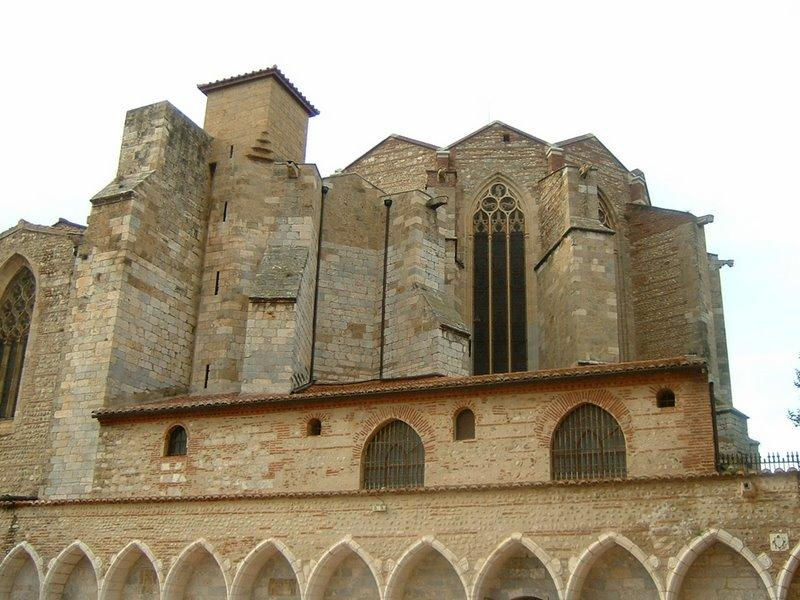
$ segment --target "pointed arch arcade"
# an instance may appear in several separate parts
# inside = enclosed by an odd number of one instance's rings
[[[491,184],[480,198],[472,220],[473,246],[473,338],[474,374],[522,371],[527,369],[527,331],[525,244],[525,217],[518,197],[506,184],[498,180]]]
[[[13,418],[16,406],[35,299],[36,284],[33,274],[29,268],[21,267],[10,281],[0,298],[0,420]]]

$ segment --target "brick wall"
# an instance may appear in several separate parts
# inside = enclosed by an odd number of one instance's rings
[[[739,492],[743,477],[712,477],[686,480],[674,479],[478,490],[452,490],[258,499],[120,503],[77,503],[22,506],[2,512],[6,552],[22,539],[29,542],[43,573],[53,569],[67,579],[78,560],[50,562],[73,540],[80,537],[102,581],[116,560],[115,556],[132,537],[148,548],[169,590],[180,594],[190,589],[199,565],[206,564],[205,573],[221,591],[223,577],[233,583],[238,570],[252,563],[244,559],[263,540],[275,540],[289,560],[300,587],[310,600],[353,593],[351,597],[378,598],[373,580],[388,591],[389,600],[400,598],[405,590],[446,585],[448,595],[459,578],[470,591],[479,580],[502,586],[535,585],[544,575],[540,567],[529,576],[516,573],[503,582],[483,572],[488,569],[497,574],[513,570],[516,553],[497,554],[503,547],[533,547],[557,590],[566,591],[567,600],[587,597],[582,588],[608,591],[621,584],[650,588],[639,567],[644,567],[656,587],[679,592],[681,578],[685,590],[718,589],[734,594],[747,589],[750,598],[763,595],[764,578],[772,585],[789,559],[789,552],[770,551],[769,532],[785,530],[793,542],[798,539],[798,474],[749,477],[757,492],[744,499]],[[252,580],[232,590],[248,597]],[[709,536],[725,545],[697,545]],[[14,575],[2,569],[0,583]],[[796,594],[791,575],[784,583]],[[425,578],[425,570],[435,571],[435,577]]]

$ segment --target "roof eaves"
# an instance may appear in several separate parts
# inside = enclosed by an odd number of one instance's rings
[[[303,106],[310,117],[320,114],[319,112],[308,99],[275,64],[271,67],[254,71],[223,79],[203,84],[197,86],[200,91],[207,95],[211,91],[238,84],[265,78],[273,77]]]

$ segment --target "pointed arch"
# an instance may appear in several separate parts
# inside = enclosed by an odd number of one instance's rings
[[[162,596],[162,600],[182,600],[186,587],[195,568],[205,559],[212,559],[224,583],[226,598],[230,588],[229,575],[224,567],[224,563],[212,546],[205,539],[199,539],[185,547],[170,568],[165,581]]]
[[[799,578],[796,584],[800,585],[800,543],[798,543],[791,552],[785,564],[782,568],[778,576],[774,595],[777,600],[786,600],[791,586],[795,577]]]
[[[258,544],[245,558],[240,564],[231,587],[231,600],[249,600],[252,588],[257,579],[260,572],[272,558],[281,557],[290,565],[296,581],[298,590],[303,590],[304,578],[301,563],[287,547],[283,542],[275,539],[268,539]]]
[[[664,586],[657,574],[656,569],[659,562],[653,557],[649,557],[633,542],[623,535],[613,532],[602,535],[581,554],[569,578],[564,596],[565,600],[579,600],[581,589],[586,578],[595,563],[601,556],[615,545],[620,547],[629,553],[641,564],[652,579],[660,599],[665,600],[667,596],[665,595]]]
[[[157,598],[160,598],[160,592],[163,580],[157,561],[147,545],[138,540],[132,540],[122,550],[113,557],[105,576],[101,587],[100,600],[124,600],[123,590],[131,570],[143,557],[156,575]]]
[[[383,600],[384,596],[382,589],[380,574],[380,566],[364,549],[348,536],[327,550],[314,567],[309,576],[305,594],[305,600],[322,600],[326,585],[338,566],[351,554],[358,556],[366,565],[371,573],[378,592],[379,600]]]
[[[514,533],[499,544],[486,560],[478,573],[472,589],[472,598],[478,600],[482,599],[485,592],[484,588],[489,579],[502,565],[507,558],[517,549],[525,549],[535,556],[544,566],[552,581],[558,595],[559,600],[564,600],[564,587],[561,575],[561,564],[559,560],[553,558],[536,543],[518,533]]]
[[[94,579],[95,589],[94,598],[98,598],[100,575],[100,562],[88,546],[79,540],[76,540],[60,552],[50,563],[44,582],[42,590],[42,600],[60,600],[70,577],[74,570],[83,559],[87,559],[91,566]]]
[[[756,556],[745,546],[743,542],[726,531],[719,529],[711,529],[691,540],[689,544],[682,549],[676,557],[674,566],[669,573],[666,580],[665,600],[677,600],[686,574],[693,563],[702,553],[717,542],[722,543],[741,556],[754,568],[764,584],[769,598],[775,598],[772,578],[767,568],[758,561]]]
[[[440,555],[449,565],[457,576],[462,588],[465,599],[469,598],[469,587],[465,576],[466,564],[458,559],[454,553],[432,536],[426,536],[413,544],[400,558],[389,576],[384,596],[385,600],[400,600],[402,592],[409,575],[414,569],[419,561],[424,555],[426,551],[433,551]],[[453,598],[448,600],[457,600]]]
[[[6,600],[10,598],[18,576],[27,564],[32,564],[36,575],[35,588],[39,593],[44,577],[42,560],[34,548],[28,542],[23,541],[12,548],[0,563],[0,600]]]
[[[32,327],[37,290],[37,280],[28,260],[16,253],[0,269],[0,419],[10,419],[14,417],[21,386],[27,348],[29,344]]]

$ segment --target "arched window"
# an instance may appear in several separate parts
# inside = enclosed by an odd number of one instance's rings
[[[166,447],[166,456],[183,456],[187,454],[187,433],[184,427],[179,425],[172,428],[168,433]]]
[[[424,485],[424,447],[421,439],[414,429],[403,421],[395,420],[389,422],[376,431],[365,446],[363,454],[363,467],[362,488],[367,489],[398,488],[415,487]]]
[[[496,373],[527,370],[526,317],[525,220],[518,201],[504,183],[497,182],[490,186],[473,217],[473,332],[474,374]]]
[[[322,424],[320,419],[316,418],[313,418],[308,421],[306,430],[307,436],[320,436],[322,432]]]
[[[469,440],[475,438],[475,417],[473,411],[469,409],[462,409],[457,415],[455,421],[455,440]]]
[[[0,302],[0,418],[13,418],[16,405],[35,298],[35,280],[31,271],[27,268],[21,268],[8,284]]]
[[[552,476],[554,480],[626,477],[626,453],[625,440],[619,424],[611,414],[594,404],[584,404],[575,409],[566,416],[555,430],[552,443]]]

